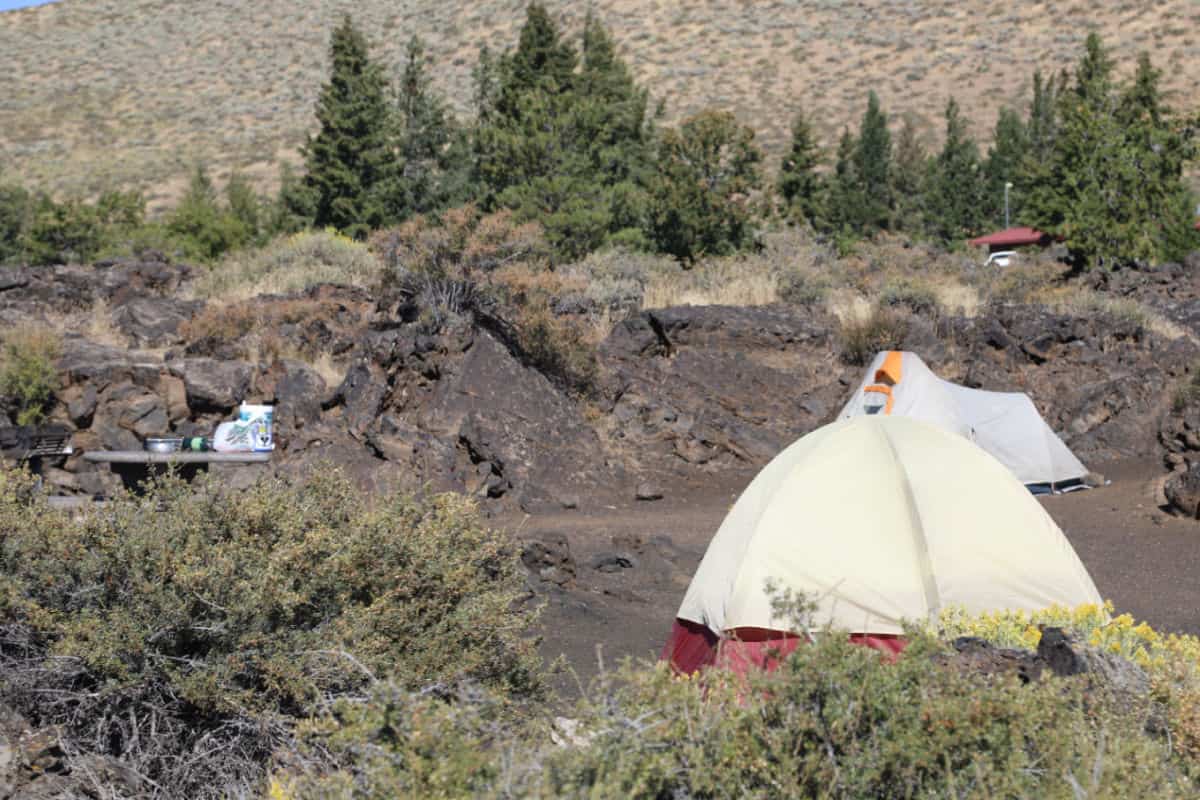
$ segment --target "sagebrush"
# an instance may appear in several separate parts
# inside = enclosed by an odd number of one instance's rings
[[[265,479],[243,493],[164,480],[142,497],[122,497],[90,513],[68,516],[29,496],[29,476],[0,470],[0,700],[38,727],[55,726],[69,755],[92,752],[118,757],[146,779],[147,792],[162,796],[215,797],[259,793],[272,754],[293,747],[294,723],[308,715],[324,715],[338,698],[362,695],[378,679],[410,689],[471,679],[504,696],[529,696],[539,691],[539,667],[530,633],[535,611],[519,603],[523,571],[508,539],[483,527],[469,499],[442,494],[421,500],[400,494],[367,502],[336,469],[326,469],[302,484]]]

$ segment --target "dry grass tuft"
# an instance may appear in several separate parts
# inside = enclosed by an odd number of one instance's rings
[[[278,239],[258,250],[234,253],[213,267],[196,282],[196,295],[222,302],[238,301],[265,294],[279,294],[303,290],[315,285],[326,283],[366,287],[378,284],[383,274],[383,263],[364,245],[330,230],[300,233]]]
[[[737,259],[721,259],[704,262],[689,270],[683,270],[673,275],[657,277],[647,285],[642,301],[642,309],[649,309],[685,305],[721,305],[754,306],[774,303],[779,300],[777,277],[756,261]]]
[[[907,314],[894,308],[874,306],[866,315],[853,314],[842,319],[838,333],[840,356],[845,363],[855,366],[865,366],[880,351],[902,349],[902,344],[909,331],[909,320]]]

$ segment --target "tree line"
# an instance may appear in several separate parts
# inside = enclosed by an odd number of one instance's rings
[[[844,130],[833,153],[825,153],[805,112],[794,116],[790,145],[774,180],[767,179],[755,133],[727,111],[705,110],[672,127],[617,53],[610,32],[589,14],[576,41],[562,35],[541,2],[530,3],[515,49],[498,55],[483,47],[474,74],[473,121],[457,121],[431,85],[428,59],[418,36],[409,41],[403,68],[394,87],[370,53],[366,38],[347,15],[330,36],[330,74],[316,102],[317,131],[305,140],[301,173],[285,169],[276,198],[260,199],[235,175],[221,199],[201,168],[181,204],[149,235],[136,195],[113,193],[92,204],[54,201],[0,186],[0,263],[18,256],[35,262],[96,254],[111,235],[165,241],[202,260],[283,233],[311,227],[335,229],[353,237],[470,202],[485,210],[511,209],[518,219],[541,223],[558,258],[566,261],[611,244],[665,253],[687,261],[753,246],[758,230],[776,221],[807,226],[843,246],[885,230],[953,245],[1008,223],[1034,226],[1062,239],[1077,267],[1114,267],[1177,259],[1200,246],[1194,225],[1197,198],[1184,181],[1184,168],[1196,158],[1195,134],[1200,118],[1174,112],[1161,98],[1160,73],[1143,54],[1131,82],[1116,81],[1113,61],[1096,34],[1090,34],[1076,68],[1048,78],[1035,72],[1028,110],[1001,109],[987,153],[973,140],[956,101],[947,101],[942,149],[928,153],[909,115],[894,137],[879,99],[872,91],[857,131]]]

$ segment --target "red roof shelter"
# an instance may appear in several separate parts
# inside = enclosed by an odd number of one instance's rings
[[[1048,245],[1053,237],[1049,234],[1030,227],[1014,227],[984,236],[969,240],[969,244],[973,246],[989,246],[989,253],[1025,245]]]

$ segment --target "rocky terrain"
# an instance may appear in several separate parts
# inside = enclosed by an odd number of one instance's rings
[[[788,443],[834,418],[860,377],[860,367],[845,363],[839,320],[822,306],[687,306],[627,312],[596,347],[597,375],[591,390],[580,395],[531,365],[501,326],[458,321],[432,334],[395,295],[333,284],[221,307],[192,298],[193,268],[154,258],[0,272],[0,324],[9,329],[49,326],[61,331],[60,383],[49,422],[69,429],[74,455],[45,460],[41,469],[50,492],[84,498],[117,492],[122,481],[105,466],[84,461],[87,450],[138,449],[149,435],[207,435],[243,401],[276,404],[276,450],[268,466],[213,468],[219,479],[241,485],[266,471],[295,476],[333,464],[369,489],[452,490],[474,494],[493,524],[513,531],[521,542],[530,601],[544,605],[544,655],[566,655],[570,669],[556,683],[570,695],[615,656],[653,656],[712,533],[753,473]],[[1054,429],[1089,467],[1113,479],[1106,488],[1043,500],[1089,568],[1106,598],[1164,631],[1197,632],[1194,572],[1200,568],[1200,549],[1192,544],[1200,499],[1200,412],[1194,367],[1200,358],[1200,254],[1183,265],[1168,264],[1149,271],[1071,279],[1108,298],[1137,298],[1160,322],[1113,312],[1056,312],[1044,304],[991,302],[973,313],[906,314],[905,348],[916,351],[942,376],[973,387],[1027,392]],[[579,302],[564,296],[554,306],[560,315],[583,313]],[[0,413],[0,426],[13,426],[15,406]]]
[[[694,306],[631,312],[598,347],[599,377],[592,397],[575,396],[526,363],[499,332],[462,322],[431,336],[404,318],[393,300],[348,287],[321,286],[297,295],[257,298],[253,306],[291,353],[319,354],[337,367],[333,379],[297,356],[247,353],[236,338],[196,334],[205,302],[186,298],[192,269],[152,260],[35,270],[8,270],[0,278],[0,318],[6,326],[53,324],[65,330],[59,367],[63,380],[50,421],[70,428],[76,455],[46,469],[46,480],[62,493],[103,494],[115,485],[110,473],[80,458],[89,449],[138,449],[146,436],[207,434],[242,402],[275,403],[277,451],[269,469],[293,473],[326,461],[344,467],[370,488],[427,486],[473,493],[495,512],[599,507],[623,498],[659,494],[699,476],[733,475],[760,467],[788,443],[834,417],[861,369],[839,359],[836,319],[823,311],[777,305],[754,307]],[[1177,387],[1188,381],[1199,351],[1193,335],[1168,337],[1129,317],[1052,313],[1042,306],[998,303],[973,316],[910,317],[905,348],[917,351],[940,375],[973,387],[1028,392],[1051,425],[1086,463],[1098,465],[1118,459],[1159,458],[1176,471],[1187,472],[1200,449],[1200,422],[1193,409],[1171,414]],[[1170,265],[1099,288],[1118,294],[1135,291],[1156,310],[1190,332],[1200,315],[1200,296],[1194,270]]]

